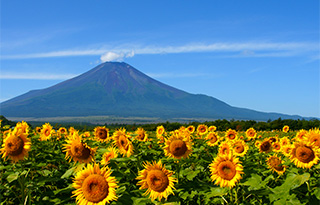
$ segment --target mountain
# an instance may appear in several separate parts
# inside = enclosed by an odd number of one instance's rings
[[[130,116],[151,117],[158,117],[163,119],[184,118],[235,119],[254,120],[264,120],[281,118],[298,119],[303,118],[299,116],[293,116],[276,113],[268,113],[260,112],[248,109],[233,107],[213,97],[200,94],[191,94],[162,83],[144,74],[133,67],[123,62],[107,62],[97,66],[89,71],[78,76],[47,88],[39,90],[34,90],[4,102],[0,104],[0,114],[9,117],[46,117],[69,116],[96,116],[109,115],[126,117]]]

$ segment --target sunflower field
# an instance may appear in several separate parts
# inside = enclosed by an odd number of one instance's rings
[[[289,126],[284,126],[282,130],[266,131],[258,131],[253,128],[241,132],[231,129],[217,131],[216,127],[200,124],[196,127],[191,125],[168,132],[163,126],[159,126],[153,131],[146,131],[140,127],[130,133],[125,128],[111,129],[105,126],[97,126],[91,131],[81,132],[73,128],[54,128],[48,122],[33,130],[25,121],[17,123],[13,128],[2,126],[0,136],[0,204],[126,204],[280,204],[320,204],[320,198],[320,131],[318,127],[307,130],[290,130]]]

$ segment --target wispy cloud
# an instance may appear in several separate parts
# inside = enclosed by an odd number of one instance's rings
[[[0,75],[0,79],[17,79],[36,80],[64,80],[69,79],[76,76],[78,74],[61,74],[43,73],[1,73]]]
[[[300,55],[306,53],[320,50],[319,49],[318,43],[312,42],[255,42],[233,43],[224,42],[222,43],[214,43],[210,44],[200,43],[193,43],[177,46],[152,46],[132,45],[130,46],[126,45],[114,47],[94,49],[84,49],[66,50],[49,52],[28,54],[8,55],[2,55],[1,59],[18,59],[41,58],[59,57],[78,56],[100,56],[102,62],[116,59],[121,59],[127,57],[132,57],[135,55],[169,54],[186,53],[190,53],[211,52],[225,54],[232,53],[230,54],[239,53],[233,57],[284,57]]]

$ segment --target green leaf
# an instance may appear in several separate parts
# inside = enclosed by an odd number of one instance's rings
[[[211,191],[207,194],[207,197],[212,198],[210,197],[221,196],[227,193],[228,191],[228,189],[226,188],[217,187],[213,187],[209,190]]]
[[[188,173],[187,178],[189,181],[192,181],[195,176],[196,178],[197,174],[201,171],[199,170],[194,170],[196,171],[192,171]]]
[[[65,178],[69,178],[74,172],[75,167],[73,167],[69,169],[61,176],[61,179]]]
[[[10,183],[18,179],[19,173],[20,172],[16,172],[7,176],[7,181]]]
[[[265,182],[263,182],[261,176],[260,176],[256,174],[252,174],[251,176],[246,182],[242,183],[242,185],[249,186],[248,190],[250,191],[253,190],[257,190],[261,189],[265,187]]]
[[[320,199],[320,187],[316,187],[314,192],[313,193],[319,201]]]

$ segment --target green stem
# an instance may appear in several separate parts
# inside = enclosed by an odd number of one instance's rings
[[[233,201],[233,196],[232,189],[231,187],[229,191],[230,197],[230,204],[234,204]]]
[[[238,199],[237,190],[237,186],[233,188],[235,193],[235,199],[234,203],[237,204],[238,204]]]
[[[308,194],[309,204],[311,200],[311,191],[310,186],[308,181],[306,181],[308,192]]]

